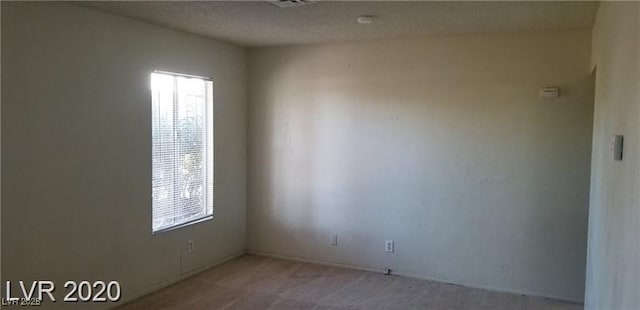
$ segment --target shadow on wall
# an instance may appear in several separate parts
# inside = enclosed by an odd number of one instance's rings
[[[390,267],[398,272],[465,284],[581,300],[584,272],[593,92],[588,84],[589,32],[577,31],[523,35],[493,35],[385,42],[369,42],[284,48],[259,49],[251,53],[252,82],[251,89],[249,250],[373,268]],[[549,84],[561,87],[564,95],[552,101],[539,100],[538,89]],[[384,253],[384,240],[396,241],[396,253]],[[340,235],[337,248],[328,246],[332,234]]]

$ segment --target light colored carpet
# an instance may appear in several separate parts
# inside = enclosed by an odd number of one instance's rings
[[[205,271],[169,287],[124,305],[121,309],[506,309],[583,309],[582,305],[554,300],[503,293],[405,277],[391,276],[370,272],[250,255],[246,255]]]

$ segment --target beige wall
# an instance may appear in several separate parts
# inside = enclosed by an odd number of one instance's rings
[[[123,299],[127,300],[177,279],[196,269],[214,264],[244,252],[246,213],[246,64],[245,49],[80,7],[59,3],[3,3],[2,8],[2,206],[2,280],[54,280],[58,285],[58,295],[65,292],[62,286],[66,280],[118,280],[122,283]],[[154,68],[213,77],[215,109],[216,207],[214,220],[158,235],[151,236],[151,126],[149,74]],[[54,307],[105,308],[113,305],[99,303],[79,304],[57,302]],[[185,251],[189,239],[194,240],[195,250],[191,254]]]
[[[640,3],[603,2],[599,10],[594,32],[594,49],[593,62],[597,69],[591,188],[591,198],[589,228],[589,244],[585,309],[640,309],[640,124]],[[624,134],[624,156],[621,162],[614,161],[610,147],[613,135]]]
[[[586,245],[593,97],[590,75],[590,29],[571,31],[465,36],[258,49],[250,50],[248,240],[248,251],[377,269],[387,266],[397,273],[475,286],[582,301],[583,296]],[[560,86],[564,96],[547,102],[538,98],[539,87]],[[384,240],[395,239],[396,253],[384,253]],[[339,246],[329,247],[330,235],[338,234]]]

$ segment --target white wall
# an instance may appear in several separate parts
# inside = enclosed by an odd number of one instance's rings
[[[62,286],[65,280],[117,280],[121,282],[125,301],[182,277],[195,269],[212,265],[244,252],[246,214],[246,54],[242,48],[63,3],[3,3],[2,8],[2,264],[3,280],[54,280],[58,285],[57,294],[65,293]],[[215,220],[157,235],[151,236],[151,125],[149,73],[155,69],[209,76],[214,79],[216,184]],[[104,308],[114,305],[96,303],[78,304],[57,302],[53,307]],[[196,242],[193,254],[185,251],[189,238]]]
[[[640,105],[640,2],[603,2],[600,7],[593,34],[594,52],[593,62],[597,69],[591,186],[591,198],[589,224],[589,242],[585,309],[640,309]],[[613,135],[624,134],[624,150],[623,161],[614,161],[610,147]]]
[[[593,96],[590,78],[590,29],[569,31],[465,36],[258,49],[250,50],[248,240],[248,251],[377,269],[388,266],[398,273],[502,290],[582,301],[583,296],[586,244]],[[538,100],[539,87],[560,86],[564,95],[555,101]],[[396,253],[383,253],[386,238],[396,241]],[[339,247],[329,247],[330,234],[339,234]]]

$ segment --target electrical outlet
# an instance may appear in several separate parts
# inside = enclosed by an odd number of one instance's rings
[[[194,244],[193,240],[189,240],[188,243],[188,252],[193,252],[194,248]]]
[[[385,245],[385,252],[389,253],[393,253],[394,251],[394,241],[392,240],[386,240]]]
[[[338,242],[338,236],[334,234],[334,235],[331,236],[330,241],[330,245],[333,246],[337,246]]]

